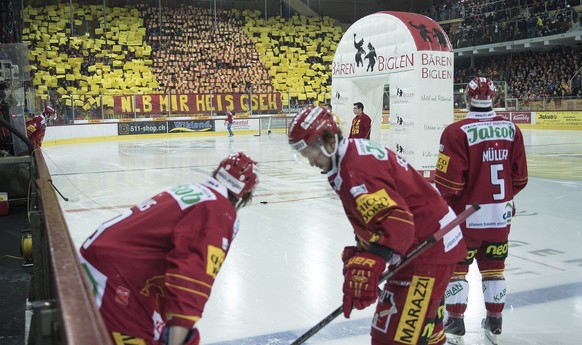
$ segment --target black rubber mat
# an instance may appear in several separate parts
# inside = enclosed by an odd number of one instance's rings
[[[14,206],[10,205],[9,214],[0,217],[0,320],[0,344],[7,345],[23,345],[25,340],[25,312],[26,300],[33,271],[33,267],[23,267],[24,260],[16,259],[12,257],[21,257],[20,244],[23,230],[30,230],[26,209],[25,205],[19,206]]]

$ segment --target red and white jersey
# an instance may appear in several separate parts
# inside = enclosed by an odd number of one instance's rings
[[[227,119],[226,117],[226,122],[232,124],[233,122],[233,117],[234,117],[233,113],[229,110],[228,109],[226,113]]]
[[[466,118],[450,125],[443,132],[440,142],[440,151],[436,170],[435,183],[445,199],[458,214],[477,201],[482,208],[462,224],[463,231],[477,238],[490,241],[502,241],[507,239],[513,211],[513,200],[515,195],[525,187],[528,181],[528,174],[525,150],[522,133],[515,124],[496,115],[494,111],[488,112],[469,112]]]
[[[227,188],[211,177],[206,183],[181,185],[163,192],[104,223],[84,242],[80,250],[80,258],[93,289],[96,301],[108,329],[115,338],[118,333],[141,338],[150,343],[157,340],[164,324],[177,325],[190,328],[200,319],[215,279],[228,252],[239,225],[236,210],[227,197]]]
[[[30,120],[26,122],[27,134],[28,137],[35,147],[41,147],[45,134],[47,125],[45,116],[42,114],[40,114],[35,116]]]
[[[339,156],[337,167],[328,173],[328,180],[342,202],[345,211],[361,244],[365,247],[372,242],[391,248],[400,256],[404,256],[422,242],[426,240],[454,217],[453,213],[435,188],[428,183],[418,172],[403,159],[385,147],[372,141],[360,139],[344,139],[339,143],[338,152]],[[456,227],[452,230],[439,242],[415,259],[415,263],[452,264],[466,257],[467,253],[460,228]]]

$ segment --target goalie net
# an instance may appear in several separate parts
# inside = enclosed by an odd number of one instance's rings
[[[293,117],[288,115],[268,115],[260,118],[259,125],[259,129],[255,136],[267,135],[273,133],[282,133],[287,134],[289,125]]]

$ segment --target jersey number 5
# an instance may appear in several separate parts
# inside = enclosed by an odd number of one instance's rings
[[[490,167],[490,172],[491,184],[499,187],[499,193],[493,194],[493,199],[496,200],[503,200],[505,197],[505,183],[504,179],[499,177],[500,174],[503,170],[503,165],[501,164],[492,164]]]

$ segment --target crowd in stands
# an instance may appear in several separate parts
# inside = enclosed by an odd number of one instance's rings
[[[212,10],[187,6],[170,9],[140,5],[136,7],[108,8],[106,24],[99,20],[103,15],[103,8],[95,5],[75,5],[72,10],[75,25],[71,25],[70,14],[67,3],[34,8],[28,6],[24,10],[23,42],[29,45],[32,67],[31,82],[40,99],[38,107],[48,104],[54,105],[59,114],[67,114],[68,119],[88,119],[101,116],[102,106],[106,111],[113,106],[113,96],[125,94],[183,93],[258,93],[281,92],[283,103],[324,101],[325,93],[331,93],[331,63],[336,46],[341,36],[341,27],[333,25],[332,18],[309,18],[296,15],[289,19],[271,18],[266,23],[259,11],[217,10],[216,15]]]
[[[234,12],[217,10],[217,19],[211,9],[186,6],[175,8],[163,8],[161,16],[163,20],[160,27],[160,8],[139,4],[140,15],[144,18],[148,28],[146,40],[153,50],[154,65],[153,69],[164,92],[185,93],[244,93],[252,85],[254,92],[270,92],[274,91],[267,72],[260,60],[259,54],[249,37],[242,29],[244,17]]]
[[[509,81],[507,97],[530,101],[550,97],[558,101],[566,97],[573,97],[582,98],[581,77],[580,70],[582,66],[582,45],[578,44],[574,46],[563,46],[554,48],[549,51],[539,52],[528,52],[490,57],[476,58],[472,68],[467,60],[455,65],[455,83],[467,83],[475,74],[485,74],[498,81]]]
[[[341,36],[341,28],[334,25],[332,18],[312,18],[296,15],[291,18],[272,17],[265,22],[260,11],[229,11],[217,10],[216,16],[212,10],[181,5],[178,9],[163,8],[160,19],[159,7],[139,6],[141,15],[145,18],[148,29],[147,40],[154,50],[154,70],[165,92],[234,93],[259,92],[282,92],[283,106],[289,103],[323,101],[326,93],[331,94],[331,64],[333,53]]]
[[[79,119],[100,115],[102,106],[109,107],[113,106],[113,95],[137,93],[153,93],[159,86],[149,67],[152,62],[149,58],[152,49],[144,44],[145,28],[136,8],[111,8],[107,14],[107,29],[99,19],[103,14],[103,8],[95,5],[77,5],[71,10],[66,3],[35,8],[28,6],[23,12],[25,27],[22,32],[23,43],[28,44],[30,52],[31,82],[39,98],[36,108],[49,104],[56,108],[59,115],[66,115],[68,123],[75,117]],[[75,17],[71,26],[71,13]],[[71,29],[77,34],[72,36]]]
[[[19,40],[20,23],[18,20],[20,12],[18,10],[21,4],[15,0],[5,0],[0,3],[2,7],[0,11],[0,43],[17,43]]]
[[[59,114],[67,114],[72,121],[72,110],[77,118],[101,117],[101,106],[108,110],[113,104],[113,95],[167,93],[257,93],[280,92],[284,106],[306,103],[324,102],[331,96],[331,64],[335,50],[343,33],[332,18],[294,15],[290,18],[272,17],[265,19],[259,11],[217,10],[187,6],[169,8],[145,5],[121,8],[108,8],[106,25],[102,24],[103,7],[95,5],[73,5],[74,25],[71,29],[69,6],[64,4],[24,9],[25,28],[21,32],[23,42],[28,44],[31,52],[31,83],[40,98],[36,108],[49,104],[54,106]],[[447,30],[455,47],[459,47],[549,35],[570,30],[582,30],[579,0],[488,0],[466,1],[442,0],[423,12],[436,20],[446,20],[441,25]],[[468,60],[455,62],[455,82],[462,83],[478,72],[486,73],[494,79],[507,81],[508,98],[527,98],[580,96],[579,77],[569,80],[581,66],[581,52],[578,44],[574,47],[559,47],[551,51],[508,55],[476,59],[473,67],[468,66]],[[16,38],[17,24],[2,27],[0,33],[3,43]]]
[[[580,7],[580,0],[502,0],[480,1],[459,1],[445,0],[437,5],[432,5],[422,12],[426,15],[438,21],[445,21],[443,27],[449,36],[454,48],[458,48],[552,35],[567,32],[573,30],[582,30],[580,10],[576,11],[575,6]]]
[[[334,19],[327,17],[308,17],[295,15],[290,18],[272,17],[265,21],[257,18],[246,23],[245,30],[252,39],[261,54],[261,59],[268,69],[275,89],[281,92],[284,105],[311,104],[318,102],[323,102],[331,97],[331,69],[334,53],[343,34],[342,29],[334,24]]]

